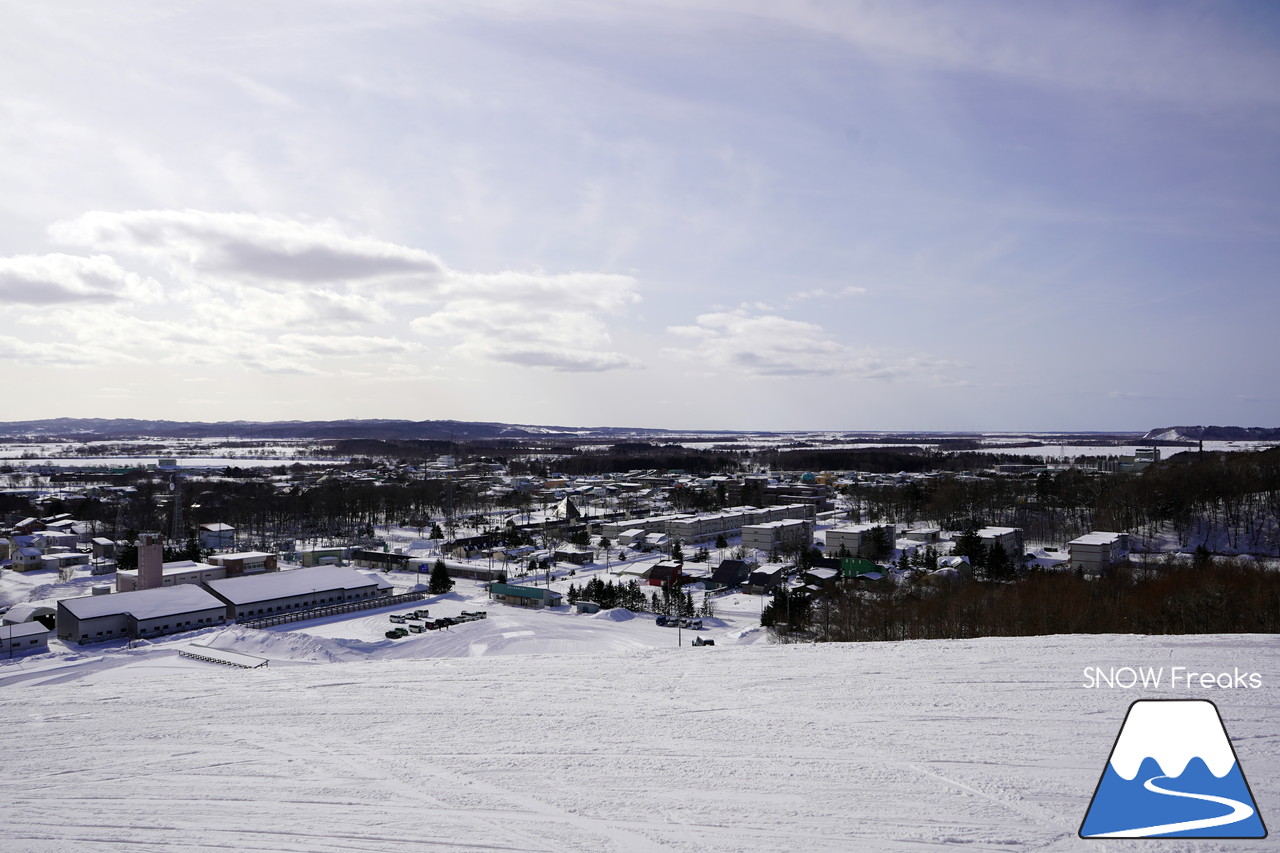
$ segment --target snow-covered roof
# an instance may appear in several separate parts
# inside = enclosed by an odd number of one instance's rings
[[[141,620],[205,610],[225,608],[226,604],[201,587],[193,584],[183,584],[174,586],[104,595],[95,595],[61,600],[59,604],[79,620],[128,613]]]
[[[221,568],[206,563],[189,560],[181,560],[162,563],[162,576],[183,574],[195,571],[221,571]],[[138,570],[118,570],[118,574],[127,577],[138,577]]]
[[[217,532],[234,531],[235,528],[224,523],[208,523],[200,525],[201,530],[212,532]]]
[[[380,589],[391,589],[391,584],[379,577],[360,572],[350,567],[328,566],[318,566],[309,568],[209,581],[206,585],[224,599],[236,605],[332,590],[351,590],[374,586]]]
[[[825,568],[813,568],[806,573],[812,577],[827,580],[832,579],[840,575],[840,571],[835,569]]]
[[[10,639],[33,636],[46,635],[50,632],[43,624],[33,621],[25,622],[0,626],[0,635]]]
[[[984,538],[1007,535],[1012,533],[1019,532],[1019,528],[1001,527],[989,526],[991,527],[985,527],[977,531],[977,535]]]
[[[210,559],[228,559],[235,560],[258,559],[265,558],[273,555],[266,552],[250,551],[248,552],[243,552],[220,554],[211,555]]]
[[[1126,535],[1122,533],[1094,531],[1083,535],[1069,542],[1068,545],[1107,545],[1115,543],[1119,537]]]

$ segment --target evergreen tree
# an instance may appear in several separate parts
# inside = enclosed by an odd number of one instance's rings
[[[912,568],[911,560],[905,548],[900,553],[897,563],[897,567],[900,572],[905,572]]]
[[[576,604],[580,597],[579,591],[575,585],[571,583],[566,595],[566,599],[570,605]]]
[[[659,592],[655,589],[651,594],[649,611],[656,614],[664,612],[659,597]]]
[[[1012,577],[1014,573],[1014,566],[1003,546],[996,542],[986,554],[986,571],[988,578],[995,580],[1004,580]]]
[[[957,556],[968,557],[971,565],[976,568],[985,564],[985,550],[981,539],[977,534],[977,525],[971,521],[965,527],[958,538],[956,538],[952,553]]]
[[[710,597],[709,592],[704,592],[702,603],[699,613],[700,616],[705,617],[714,617],[715,613],[714,605]]]
[[[443,531],[438,523],[431,523],[431,531],[430,535],[433,540],[440,540],[444,538]]]
[[[446,565],[442,559],[438,559],[435,563],[432,570],[428,588],[430,593],[435,594],[441,594],[449,592],[454,587],[454,582],[448,575],[447,569]]]
[[[722,534],[718,534],[715,540],[714,545],[717,549],[722,549],[726,548],[728,544],[726,537]]]
[[[681,611],[682,615],[690,617],[695,616],[695,607],[691,591],[686,591],[681,603]]]
[[[671,555],[671,559],[679,563],[683,563],[684,559],[681,543],[679,539],[675,539],[672,543]]]

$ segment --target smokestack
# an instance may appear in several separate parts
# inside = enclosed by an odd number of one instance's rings
[[[142,533],[137,541],[138,555],[138,578],[137,589],[150,589],[162,586],[163,562],[163,547],[164,537],[158,533]]]

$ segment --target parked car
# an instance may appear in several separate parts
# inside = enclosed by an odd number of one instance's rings
[[[659,626],[668,626],[668,617],[665,615],[658,615],[655,620],[655,624]]]
[[[408,617],[404,615],[400,614],[394,614],[389,617],[391,622],[396,623],[405,623]]]
[[[414,612],[413,616],[417,619],[426,619],[429,615],[429,611],[426,609],[419,609]]]

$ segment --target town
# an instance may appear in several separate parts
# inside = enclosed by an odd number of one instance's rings
[[[1242,584],[1239,572],[1267,572],[1277,544],[1276,450],[1256,448],[1213,451],[1149,444],[1127,457],[1098,448],[1082,458],[1013,462],[999,453],[971,455],[915,446],[779,440],[752,453],[728,441],[582,443],[581,436],[556,442],[340,442],[307,452],[350,455],[299,459],[279,446],[235,459],[202,456],[40,461],[5,465],[0,550],[0,658],[66,657],[89,645],[123,649],[178,634],[175,652],[209,662],[245,661],[243,630],[307,631],[311,623],[330,636],[415,645],[415,654],[454,653],[438,632],[490,605],[568,614],[625,613],[612,629],[642,644],[700,645],[1108,631],[1118,617],[1080,599],[1123,576],[1126,620],[1152,633],[1275,629],[1276,613],[1239,595],[1234,607],[1212,616],[1143,619],[1161,583],[1187,595],[1207,584]],[[1170,486],[1213,470],[1220,493],[1188,492],[1186,505],[1170,506]],[[1030,591],[1058,600],[1058,607],[1028,622],[1016,600]],[[519,624],[526,637],[574,635],[569,621]],[[775,468],[790,457],[833,465],[815,470]],[[971,613],[965,626],[947,614],[961,602]],[[1159,511],[1144,496],[1144,489],[1162,495]],[[649,458],[663,467],[628,467]],[[677,627],[675,640],[656,627]]]

